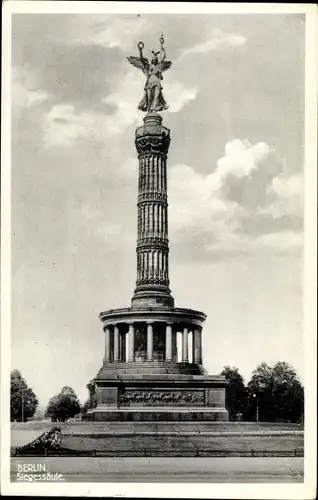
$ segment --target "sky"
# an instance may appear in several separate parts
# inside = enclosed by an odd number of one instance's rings
[[[83,403],[87,396],[86,384],[100,369],[104,352],[104,337],[98,314],[110,308],[129,306],[136,280],[136,210],[138,163],[134,143],[134,129],[141,125],[144,114],[136,108],[143,94],[144,75],[128,63],[126,56],[138,55],[137,42],[144,41],[146,57],[159,48],[159,36],[164,33],[167,59],[173,61],[170,70],[164,73],[163,94],[170,107],[163,115],[163,123],[172,131],[168,162],[168,188],[171,291],[177,306],[201,310],[207,314],[203,335],[203,364],[210,374],[219,374],[225,365],[238,367],[246,383],[257,365],[264,361],[271,365],[278,361],[290,362],[303,380],[303,283],[304,27],[304,16],[279,14],[165,15],[13,14],[12,22],[12,369],[18,369],[37,395],[42,407],[65,385],[72,386]]]

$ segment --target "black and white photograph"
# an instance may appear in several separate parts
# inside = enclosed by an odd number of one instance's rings
[[[315,320],[316,213],[317,13],[315,4],[235,4],[112,2],[8,2],[3,7],[3,54],[1,314],[2,351],[1,430],[2,492],[11,495],[121,496],[223,498],[315,498],[316,343]]]

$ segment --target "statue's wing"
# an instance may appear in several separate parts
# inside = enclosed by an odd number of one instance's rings
[[[161,61],[160,66],[161,72],[165,71],[171,67],[172,62],[171,61],[167,61],[163,60],[165,61]]]
[[[137,68],[142,70],[143,72],[148,67],[149,63],[147,59],[143,59],[143,60],[138,57],[132,56],[127,57],[127,58],[130,63],[131,64]]]

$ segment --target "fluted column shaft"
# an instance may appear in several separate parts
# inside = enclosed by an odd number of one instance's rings
[[[145,301],[149,298],[156,304],[163,303],[173,307],[174,303],[169,286],[169,270],[168,221],[167,184],[167,157],[170,141],[170,131],[162,125],[162,117],[157,113],[148,113],[145,117],[143,126],[137,128],[135,144],[138,153],[139,163],[138,203],[137,244],[137,274],[135,294],[132,300],[133,305],[138,304],[138,301]]]
[[[168,224],[166,180],[166,158],[162,155],[147,155],[140,157],[138,208],[137,239],[137,284],[153,284],[154,280],[159,284],[169,287],[168,251]]]

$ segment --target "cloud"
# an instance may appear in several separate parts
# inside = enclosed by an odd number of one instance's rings
[[[206,175],[196,172],[192,167],[185,165],[175,165],[169,169],[169,211],[171,238],[179,249],[188,240],[187,258],[190,258],[192,245],[192,259],[203,258],[208,255],[223,256],[260,251],[290,252],[301,247],[302,213],[299,207],[302,191],[300,176],[283,176],[281,164],[270,146],[262,142],[253,145],[246,140],[236,139],[226,144],[224,156],[218,161],[215,170]],[[279,211],[274,211],[273,207],[280,207]]]
[[[231,217],[231,204],[219,196],[213,196],[218,191],[215,181],[214,174],[205,175],[195,172],[192,167],[185,165],[177,165],[169,168],[169,220],[171,225],[178,231],[186,230],[190,227],[196,226],[205,229],[211,221],[211,214],[214,218],[214,222]]]
[[[143,91],[143,85],[144,75],[136,69],[126,73],[124,77],[120,79],[115,91],[102,99],[102,102],[111,106],[114,106],[115,110],[108,124],[107,131],[114,134],[122,132],[127,127],[131,126],[139,120],[141,114],[137,107],[142,97]]]
[[[90,141],[104,142],[111,137],[121,133],[128,127],[133,125],[140,117],[140,113],[137,109],[137,105],[141,97],[140,92],[141,86],[137,76],[133,72],[129,72],[119,83],[115,92],[108,95],[102,99],[102,103],[108,105],[110,110],[108,113],[98,112],[91,110],[86,111],[76,110],[75,106],[71,104],[58,104],[53,106],[46,116],[44,130],[44,138],[47,146],[70,146],[81,140],[86,139]]]
[[[194,88],[187,88],[180,82],[176,81],[170,83],[167,87],[167,91],[163,90],[165,96],[166,95],[169,107],[168,111],[172,113],[176,113],[180,111],[188,102],[195,100],[198,90]]]
[[[282,175],[275,177],[272,182],[268,187],[268,196],[274,200],[269,206],[264,209],[264,213],[272,215],[276,217],[282,216],[286,213],[295,216],[303,214],[304,206],[304,179],[302,174],[297,174],[289,176],[282,174]]]
[[[134,46],[140,33],[144,33],[146,28],[150,29],[152,24],[149,20],[136,16],[118,16],[115,15],[104,17],[102,23],[99,17],[91,16],[84,21],[81,17],[81,23],[80,27],[77,22],[77,28],[81,28],[79,33],[74,31],[73,36],[69,42],[70,44],[91,45],[97,45],[110,48],[119,47],[124,50],[129,49]]]
[[[213,51],[218,51],[234,47],[240,47],[246,44],[247,40],[244,36],[228,33],[223,32],[222,30],[216,29],[213,34],[212,38],[200,44],[195,45],[186,49],[182,52],[181,57],[191,54],[204,54]]]
[[[139,69],[134,69],[125,74],[125,76],[120,79],[115,92],[112,93],[102,99],[102,102],[116,108],[116,110],[112,118],[112,125],[115,131],[119,127],[120,133],[123,127],[127,127],[137,123],[140,119],[141,114],[137,107],[143,95],[144,90],[145,76]],[[197,95],[197,89],[187,87],[181,82],[172,78],[167,82],[167,86],[163,81],[163,94],[169,105],[169,112],[174,113],[178,112],[190,101],[194,100]]]
[[[96,122],[93,115],[85,112],[81,113],[76,113],[73,105],[69,104],[61,104],[59,105],[54,105],[46,115],[44,123],[44,141],[47,147],[62,146],[70,146],[80,139],[89,135],[90,131],[94,130]]]
[[[14,110],[21,110],[24,108],[29,108],[40,105],[49,98],[49,94],[45,90],[38,88],[35,76],[29,71],[22,67],[13,66],[12,69],[12,103]]]
[[[268,187],[274,178],[282,172],[283,164],[277,157],[273,149],[263,142],[253,145],[247,140],[243,141],[236,139],[226,144],[224,157],[217,161],[217,169],[215,176],[218,185],[224,196],[238,203],[244,207],[254,210],[258,207],[268,204]]]
[[[256,243],[260,244],[265,248],[274,249],[278,252],[291,252],[298,249],[302,247],[304,242],[302,233],[293,231],[287,231],[280,233],[271,233],[259,236],[259,237]]]
[[[235,139],[225,145],[225,156],[220,159],[217,163],[218,169],[217,173],[220,181],[230,175],[240,178],[248,176],[257,169],[260,162],[266,158],[272,151],[268,145],[262,142],[253,145],[248,142],[250,141]]]
[[[57,104],[52,107],[45,117],[44,132],[44,139],[47,146],[71,146],[79,140],[86,139],[100,142],[104,142],[111,137],[124,133],[126,129],[139,125],[143,115],[137,108],[143,94],[144,75],[136,69],[126,73],[124,77],[120,78],[114,91],[101,99],[101,103],[108,107],[109,112],[100,112],[93,110],[77,110],[73,104]],[[196,90],[186,88],[181,82],[172,82],[169,86],[169,97],[172,103],[170,112],[175,113],[181,110],[185,104],[196,97]]]

